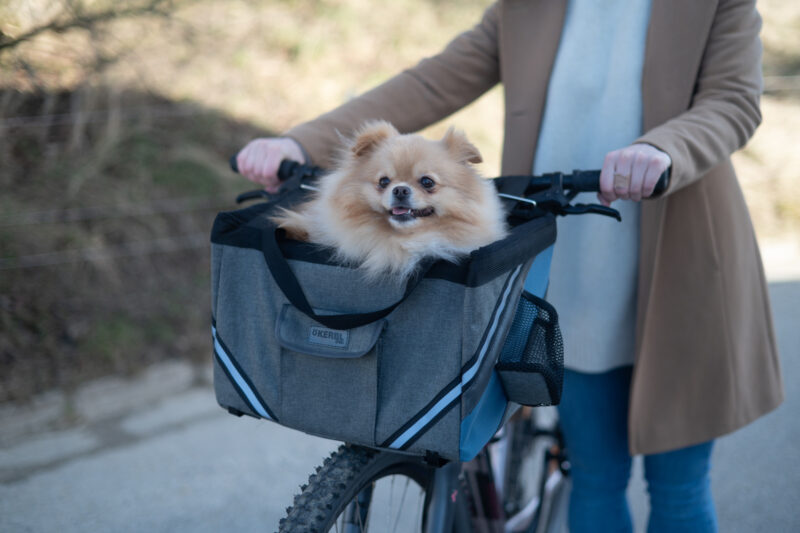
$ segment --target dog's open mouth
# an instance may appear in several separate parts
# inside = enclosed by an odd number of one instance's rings
[[[413,209],[406,207],[393,207],[390,212],[391,217],[396,220],[405,221],[429,216],[434,213],[434,208],[429,206],[422,209]]]

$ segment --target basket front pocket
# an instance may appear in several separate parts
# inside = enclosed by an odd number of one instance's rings
[[[281,380],[281,423],[315,435],[366,445],[374,445],[374,431],[377,400],[377,360],[380,347],[380,336],[386,322],[382,320],[348,330],[334,330],[323,326],[289,305],[284,305],[276,325],[276,338],[281,346],[280,354]]]

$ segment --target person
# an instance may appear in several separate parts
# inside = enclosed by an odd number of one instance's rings
[[[548,297],[561,314],[567,370],[559,412],[573,470],[569,520],[571,531],[632,531],[631,517],[625,497],[633,455],[643,454],[651,506],[648,531],[717,531],[709,479],[710,457],[714,439],[745,425],[777,407],[784,397],[765,281],[752,225],[729,156],[745,144],[760,122],[760,19],[753,0],[682,2],[659,0],[529,2],[502,0],[490,6],[479,23],[450,42],[444,50],[334,110],[289,130],[282,138],[251,140],[236,157],[241,173],[270,191],[277,190],[276,167],[283,158],[329,166],[341,132],[346,134],[368,119],[388,119],[403,133],[419,130],[455,112],[500,82],[505,88],[503,175],[602,167],[599,200],[622,211],[623,224],[591,216],[560,219]],[[647,201],[660,174],[668,168],[672,179],[665,195]]]

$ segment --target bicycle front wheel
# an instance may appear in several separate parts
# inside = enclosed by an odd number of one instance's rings
[[[370,531],[390,532],[419,531],[422,526],[427,491],[433,479],[433,469],[420,461],[408,456],[377,451],[357,446],[343,445],[329,457],[325,461],[309,479],[308,483],[287,510],[287,516],[280,521],[279,533],[317,532],[358,533]]]

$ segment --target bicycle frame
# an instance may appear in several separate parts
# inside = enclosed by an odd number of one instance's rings
[[[414,459],[432,470],[431,480],[425,489],[422,533],[462,532],[471,531],[477,533],[509,533],[515,531],[548,531],[551,515],[557,512],[564,481],[568,471],[562,436],[557,424],[550,428],[540,425],[510,424],[502,427],[492,441],[471,461],[463,463],[456,462],[436,463],[419,458]],[[538,492],[510,517],[503,505],[505,477],[510,467],[511,441],[514,431],[524,431],[522,438],[541,444],[536,455],[538,478],[534,482]],[[345,510],[345,531],[360,533],[360,525],[366,523],[373,487],[367,487]],[[520,411],[518,417],[524,421],[531,422],[530,412]],[[381,451],[387,455],[394,452]],[[543,436],[547,441],[539,442]]]
[[[472,531],[476,533],[503,533],[505,518],[497,489],[498,483],[494,477],[488,452],[484,448],[477,457],[468,463],[448,462],[442,465],[427,464],[433,471],[432,480],[426,489],[423,516],[423,533],[438,533],[456,531]],[[361,525],[366,523],[372,496],[372,487],[367,487],[359,493],[356,499],[348,505],[344,512],[345,533],[361,533]],[[394,453],[384,451],[380,453]]]
[[[453,531],[455,523],[462,524],[456,531],[463,529],[463,523],[466,519],[469,524],[469,515],[465,505],[459,503],[463,501],[463,495],[460,495],[460,485],[459,478],[461,470],[461,464],[454,461],[436,469],[431,487],[426,491],[426,504],[423,533],[437,533],[447,531]]]

